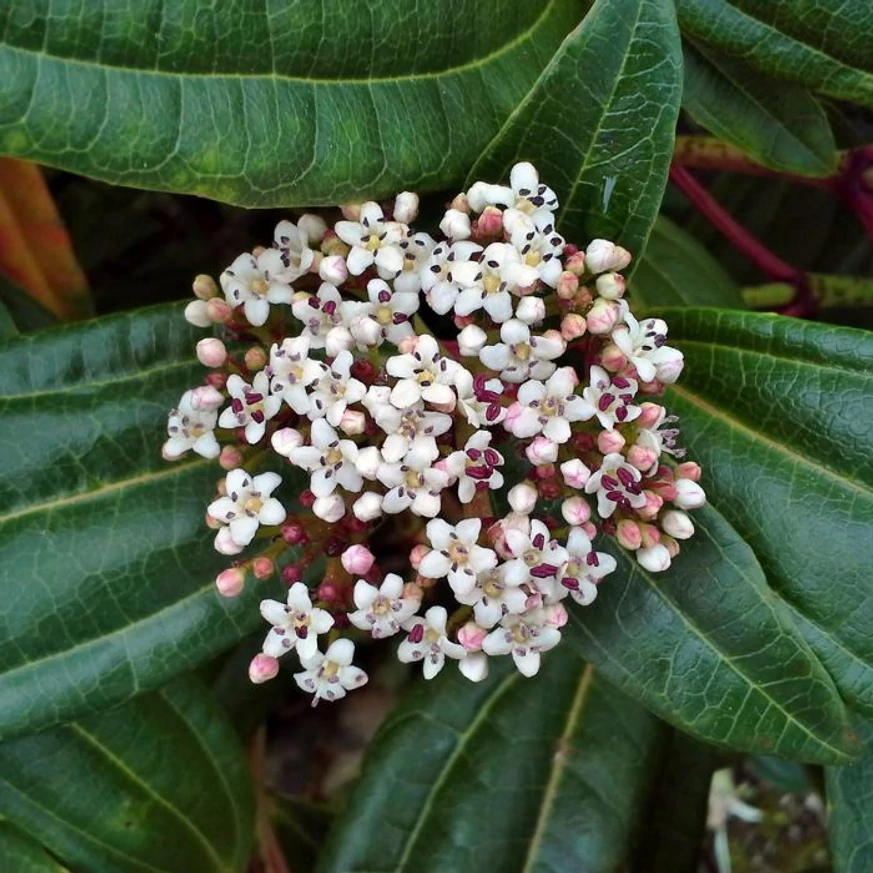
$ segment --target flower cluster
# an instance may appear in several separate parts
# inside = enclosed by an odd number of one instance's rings
[[[683,355],[666,343],[667,325],[658,318],[636,320],[624,298],[629,252],[608,240],[594,239],[584,250],[566,242],[556,229],[557,198],[527,162],[513,167],[508,186],[478,182],[452,202],[439,225],[439,239],[412,227],[419,199],[407,192],[390,204],[348,204],[331,228],[316,214],[278,224],[272,246],[241,255],[215,281],[199,275],[185,317],[194,324],[223,331],[198,342],[197,357],[211,370],[203,386],[187,391],[171,414],[164,457],[177,458],[189,450],[218,460],[227,473],[206,513],[219,553],[233,556],[259,541],[258,555],[237,561],[216,580],[222,595],[237,595],[249,573],[264,579],[277,571],[289,586],[286,601],[264,600],[260,610],[271,628],[249,671],[254,682],[275,676],[280,656],[295,649],[303,669],[294,678],[315,700],[339,698],[368,679],[353,663],[354,639],[398,636],[400,661],[421,661],[426,679],[438,674],[448,657],[474,682],[487,675],[489,658],[508,654],[526,677],[538,672],[541,654],[559,643],[568,599],[587,607],[618,561],[593,545],[598,533],[610,537],[648,572],[665,571],[695,528],[687,512],[705,503],[698,466],[681,460],[676,421],[655,398],[681,374]],[[322,571],[318,586],[301,581],[312,566]],[[393,560],[408,553],[407,572]]]

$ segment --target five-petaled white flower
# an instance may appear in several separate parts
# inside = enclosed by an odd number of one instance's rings
[[[558,200],[553,190],[540,182],[538,173],[530,162],[519,162],[510,170],[510,186],[505,186],[476,182],[467,193],[467,199],[473,211],[482,212],[487,205],[501,206],[511,209],[516,209],[533,219],[547,220],[558,207]]]
[[[592,494],[596,492],[599,515],[604,518],[610,518],[617,507],[628,508],[640,508],[646,504],[646,498],[639,484],[641,477],[640,471],[628,463],[621,453],[609,453],[603,459],[600,469],[591,476],[585,486],[585,493]]]
[[[384,461],[388,463],[407,462],[417,466],[421,458],[428,462],[435,461],[439,454],[435,438],[447,432],[452,427],[452,418],[448,415],[427,409],[422,400],[402,410],[390,403],[390,389],[386,386],[371,386],[363,402],[370,412],[376,423],[387,435],[381,447],[381,451]]]
[[[326,365],[309,357],[310,339],[306,335],[292,338],[285,338],[280,345],[275,343],[271,348],[269,363],[264,372],[270,377],[270,392],[285,401],[294,412],[303,416],[310,410],[311,398],[308,389],[312,389],[327,369]]]
[[[504,457],[490,446],[492,432],[481,430],[476,432],[467,440],[464,449],[451,453],[445,460],[445,468],[453,480],[457,480],[459,500],[463,503],[471,503],[477,490],[493,490],[502,487],[504,480],[502,473],[495,468],[504,464]]]
[[[397,654],[400,661],[406,663],[423,660],[423,676],[428,680],[437,675],[444,666],[446,656],[460,661],[467,653],[463,646],[448,639],[446,626],[448,616],[445,608],[438,606],[430,607],[423,617],[418,616],[408,619],[403,628],[408,631],[407,639],[400,643]]]
[[[462,368],[457,362],[441,355],[439,345],[432,335],[423,335],[417,339],[413,352],[389,358],[386,363],[386,372],[399,380],[391,390],[390,402],[401,410],[411,406],[421,399],[429,403],[441,405],[454,403],[455,395],[451,387],[455,382],[458,371]]]
[[[324,417],[331,426],[338,427],[349,404],[359,402],[367,392],[367,387],[360,381],[351,376],[351,368],[354,361],[351,351],[343,350],[335,357],[329,366],[324,366],[322,374],[318,380],[311,395],[311,403],[308,412],[309,419]]]
[[[510,319],[501,326],[500,333],[501,343],[483,347],[479,353],[479,357],[482,363],[491,370],[500,371],[501,378],[510,383],[521,383],[530,378],[543,381],[553,374],[557,366],[552,362],[566,351],[566,342],[558,331],[548,331],[542,336],[531,336],[530,327],[517,319]]]
[[[476,428],[496,425],[504,421],[508,409],[501,404],[501,398],[505,387],[499,378],[488,379],[480,373],[475,376],[463,367],[457,374],[455,383],[458,407],[470,425]]]
[[[300,226],[301,222],[295,224],[287,220],[282,220],[277,224],[274,234],[274,245],[280,256],[284,269],[279,275],[280,279],[287,283],[292,283],[309,271],[316,257],[310,246],[310,242],[307,232]]]
[[[638,385],[636,381],[622,376],[612,376],[599,366],[593,365],[590,369],[590,385],[583,390],[583,397],[596,411],[595,413],[604,429],[611,430],[618,424],[628,423],[638,418],[642,410],[632,402],[637,392]]]
[[[347,639],[337,639],[328,648],[325,653],[317,652],[311,657],[300,659],[304,671],[293,675],[300,689],[314,694],[313,707],[322,699],[333,701],[346,696],[347,691],[358,688],[366,684],[368,678],[365,672],[351,664],[354,654],[354,643]]]
[[[403,269],[404,253],[400,245],[408,230],[406,226],[398,222],[385,221],[381,207],[375,202],[369,201],[360,206],[359,222],[349,221],[338,221],[335,226],[336,235],[352,249],[346,259],[349,272],[353,275],[359,275],[374,264],[380,277],[384,279],[392,279]]]
[[[327,632],[334,624],[334,619],[327,611],[313,606],[307,586],[302,582],[296,582],[289,588],[286,605],[271,599],[264,599],[260,605],[260,611],[264,619],[273,625],[264,642],[262,649],[264,654],[277,658],[294,649],[301,659],[312,658],[318,650],[317,637]]]
[[[573,599],[581,605],[586,606],[593,602],[597,595],[597,586],[604,577],[615,570],[617,566],[615,558],[606,553],[593,551],[589,536],[579,527],[572,527],[567,540],[566,549],[568,556],[568,561],[561,570],[558,577],[559,585],[555,595],[560,599],[562,589],[569,592]]]
[[[281,482],[281,477],[273,472],[268,472],[252,477],[243,469],[239,468],[229,471],[225,480],[225,495],[212,502],[206,510],[210,516],[228,526],[233,542],[240,546],[246,546],[253,540],[259,525],[279,525],[285,520],[286,511],[278,499],[271,497],[272,493]]]
[[[349,317],[349,306],[360,307],[365,304],[344,302],[337,287],[325,281],[320,286],[316,295],[301,292],[295,296],[291,308],[293,316],[305,324],[301,335],[309,338],[312,349],[326,348],[329,336],[337,348],[350,348],[354,342],[346,323]]]
[[[514,246],[504,243],[493,243],[485,249],[478,264],[459,265],[453,268],[453,274],[463,287],[456,300],[454,310],[457,315],[467,316],[481,308],[497,323],[503,323],[512,317],[512,295],[521,296],[534,288],[539,279],[537,270],[523,263],[520,253]]]
[[[269,317],[270,304],[291,303],[293,296],[293,290],[287,282],[278,278],[283,274],[285,267],[280,252],[269,247],[256,257],[251,254],[242,254],[220,275],[220,282],[228,303],[234,308],[242,306],[246,317],[253,326],[262,326]]]
[[[469,241],[461,241],[450,245],[448,242],[439,243],[432,251],[420,272],[421,288],[424,292],[429,306],[438,314],[445,314],[451,311],[463,286],[461,282],[469,275],[474,277],[478,272],[478,265],[474,261],[482,251],[482,247]],[[459,271],[454,268],[462,264],[469,265]]]
[[[399,293],[413,293],[417,295],[422,289],[421,280],[421,268],[427,261],[436,244],[429,234],[422,232],[415,233],[408,231],[399,244],[403,254],[403,265],[401,271],[394,280],[394,288]]]
[[[661,318],[649,318],[638,322],[630,312],[624,312],[624,324],[619,325],[613,330],[612,340],[636,370],[641,381],[650,382],[656,379],[666,384],[672,384],[679,376],[682,370],[684,361],[682,352],[666,345],[667,325]]]
[[[382,511],[388,514],[396,514],[410,508],[413,513],[422,517],[433,518],[439,512],[441,504],[440,492],[448,485],[449,478],[447,473],[430,465],[431,461],[424,455],[397,463],[382,463],[378,466],[377,475],[378,479],[388,490],[382,501]]]
[[[311,428],[311,445],[295,448],[290,451],[289,460],[312,474],[310,488],[315,497],[325,497],[333,493],[338,486],[350,492],[357,492],[361,490],[363,479],[356,466],[359,450],[357,445],[351,440],[342,440],[324,418],[313,421]]]
[[[357,342],[365,346],[380,345],[386,340],[396,346],[405,338],[415,336],[410,317],[419,309],[419,297],[417,292],[392,291],[386,282],[381,279],[372,279],[367,286],[369,305],[355,319],[350,325],[351,334]]]
[[[452,526],[442,519],[434,519],[427,524],[427,534],[433,549],[421,559],[418,573],[427,578],[447,577],[449,584],[456,593],[467,594],[474,588],[479,575],[497,566],[497,555],[491,550],[477,545],[482,523],[477,517],[463,520]]]
[[[475,620],[482,628],[489,629],[495,626],[506,613],[521,613],[525,611],[528,595],[521,586],[517,578],[507,579],[505,571],[506,564],[501,564],[479,575],[475,586],[465,594],[456,594],[456,598],[460,603],[473,606]]]
[[[255,375],[250,385],[239,374],[233,374],[228,377],[226,386],[231,398],[231,405],[221,412],[218,422],[219,427],[226,428],[244,427],[246,441],[251,444],[259,442],[265,434],[266,423],[278,413],[282,404],[282,398],[269,393],[269,377],[266,372],[262,371]]]
[[[550,215],[548,218],[540,218],[535,222],[528,220],[517,223],[511,235],[511,242],[519,250],[524,264],[535,269],[541,281],[552,288],[556,287],[564,266],[560,258],[565,245],[564,239],[555,230],[553,220]]]
[[[169,438],[163,445],[163,454],[168,459],[178,458],[190,449],[205,458],[214,458],[219,454],[220,448],[214,433],[214,429],[218,418],[217,408],[223,401],[223,397],[216,394],[218,404],[210,403],[195,405],[195,390],[189,390],[183,394],[177,407],[170,412],[167,429]]]
[[[404,596],[404,583],[400,576],[392,573],[387,575],[379,587],[371,585],[364,580],[359,580],[354,587],[354,601],[358,609],[348,614],[348,618],[353,625],[363,630],[368,630],[374,638],[383,638],[395,634],[400,630],[400,626],[414,615],[420,604],[420,599]]]
[[[500,620],[500,626],[486,636],[482,645],[485,652],[492,656],[510,654],[518,670],[526,677],[531,677],[538,672],[541,660],[541,653],[555,647],[561,641],[561,634],[559,630],[546,624],[547,614],[543,609],[537,608],[521,614],[507,614]]]
[[[543,522],[533,518],[530,523],[528,532],[512,526],[507,528],[504,533],[506,545],[512,557],[504,566],[505,579],[509,585],[530,584],[546,597],[552,594],[556,579],[568,558],[566,549],[551,537],[549,530]]]
[[[570,422],[587,421],[595,415],[595,408],[582,397],[573,393],[578,381],[575,370],[571,367],[562,367],[555,371],[546,382],[531,380],[522,384],[518,391],[517,402],[509,408],[504,425],[512,434],[519,438],[531,437],[541,432],[553,442],[562,444],[568,441],[571,435]]]

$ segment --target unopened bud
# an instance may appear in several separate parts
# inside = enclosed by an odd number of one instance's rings
[[[340,204],[340,209],[344,219],[348,221],[356,222],[360,220],[361,208],[364,204],[361,202],[353,202],[353,203]]]
[[[511,488],[508,494],[508,501],[511,508],[514,512],[526,515],[531,513],[534,509],[536,505],[538,497],[538,492],[534,487],[527,483],[521,482]]]
[[[588,246],[585,253],[585,261],[588,271],[595,274],[624,269],[631,262],[631,255],[623,248],[605,239],[595,239]]]
[[[224,402],[224,396],[214,387],[210,385],[196,387],[192,392],[191,397],[191,405],[194,410],[211,411],[218,409]]]
[[[306,213],[298,219],[297,227],[305,236],[310,245],[316,245],[321,242],[327,231],[327,226],[323,218],[317,214],[311,213]]]
[[[704,505],[706,501],[706,496],[701,486],[691,479],[679,479],[675,484],[677,493],[673,501],[680,509],[695,509]]]
[[[242,551],[244,547],[239,545],[232,539],[229,527],[223,525],[217,532],[214,542],[215,549],[221,554],[229,556],[238,554]]]
[[[671,559],[668,549],[662,545],[658,544],[645,548],[641,548],[635,552],[638,563],[646,570],[653,573],[664,572],[670,567]]]
[[[418,544],[411,549],[409,559],[411,567],[417,571],[423,558],[432,550],[427,546],[422,544]]]
[[[275,572],[275,565],[272,559],[265,556],[260,556],[255,558],[252,564],[253,575],[258,579],[261,580],[271,577]]]
[[[256,372],[261,370],[266,366],[268,359],[266,352],[261,346],[253,346],[246,351],[244,358],[244,362],[247,369],[251,372]]]
[[[565,483],[571,488],[580,489],[584,488],[591,475],[591,471],[579,458],[574,458],[561,464],[560,469],[562,475]]]
[[[597,443],[599,451],[605,455],[613,453],[620,453],[624,447],[626,440],[618,431],[612,430],[610,431],[602,431],[598,434]]]
[[[408,224],[415,220],[418,214],[419,204],[419,198],[417,194],[412,192],[402,192],[396,196],[394,206],[394,220],[403,223]]]
[[[462,647],[469,652],[481,651],[483,641],[489,632],[474,622],[469,622],[458,630],[457,640]]]
[[[472,230],[470,218],[467,214],[451,207],[446,213],[439,225],[441,232],[450,239],[455,240],[466,240],[471,236]]]
[[[699,482],[702,475],[702,469],[696,462],[684,462],[676,467],[674,473],[676,480],[683,479],[688,479],[695,482]]]
[[[618,372],[625,369],[628,365],[627,359],[616,344],[610,343],[602,350],[600,364],[607,370],[611,372]]]
[[[345,259],[340,254],[335,255],[330,255],[322,258],[319,264],[318,270],[321,280],[337,286],[341,285],[348,279],[348,270]]]
[[[241,467],[244,460],[243,452],[236,446],[229,445],[223,448],[219,456],[219,463],[222,469],[229,471]]]
[[[580,277],[586,272],[585,259],[585,254],[578,250],[564,260],[565,271],[572,272],[576,277]]]
[[[382,516],[382,496],[373,492],[365,492],[362,496],[357,499],[353,505],[353,514],[361,521],[370,521]]]
[[[603,335],[609,333],[617,322],[620,312],[617,304],[599,296],[594,302],[586,317],[587,327],[589,332],[596,335]]]
[[[184,314],[185,319],[191,324],[197,327],[204,328],[211,326],[213,322],[209,315],[208,306],[208,302],[201,300],[196,300],[191,302],[185,307]]]
[[[301,565],[294,563],[290,563],[283,566],[281,573],[282,581],[289,586],[301,581],[303,577],[303,571]]]
[[[207,337],[197,342],[196,347],[196,354],[200,363],[207,367],[214,368],[221,367],[225,362],[227,358],[227,351],[223,342],[219,339],[212,337]]]
[[[624,277],[617,273],[613,272],[603,274],[597,277],[595,284],[598,294],[603,297],[610,300],[617,300],[624,296],[626,285]]]
[[[558,455],[559,445],[551,440],[543,436],[537,436],[532,441],[525,449],[525,454],[529,462],[536,466],[540,466],[548,464],[553,464],[557,459]]]
[[[657,426],[663,415],[663,407],[657,404],[649,402],[643,402],[640,406],[641,412],[636,421],[637,426],[646,429],[653,429]]]
[[[234,597],[240,594],[244,588],[245,580],[245,573],[239,569],[235,568],[224,569],[217,577],[215,584],[220,595],[224,597]]]
[[[518,303],[514,317],[519,320],[528,325],[533,325],[543,320],[546,316],[546,309],[545,302],[542,298],[533,296],[528,296],[522,298]]]
[[[535,477],[540,480],[545,480],[553,478],[556,474],[556,469],[553,463],[547,462],[535,467],[534,472]]]
[[[639,523],[641,535],[641,544],[643,548],[650,548],[660,542],[661,536],[661,530],[654,525],[647,523]]]
[[[670,536],[666,535],[661,537],[661,545],[668,549],[671,559],[675,558],[680,552],[681,548],[677,540]]]
[[[561,508],[561,512],[563,517],[567,523],[573,526],[580,526],[585,524],[589,519],[591,515],[591,509],[589,504],[584,498],[578,496],[567,499],[563,502]]]
[[[658,455],[654,449],[649,448],[638,445],[634,445],[629,450],[627,456],[628,463],[644,473],[649,472],[658,463]]]
[[[694,526],[688,515],[684,512],[677,510],[669,510],[663,514],[660,520],[663,530],[672,537],[679,540],[689,539],[694,533]]]
[[[636,512],[639,517],[646,520],[654,519],[663,506],[664,502],[663,497],[651,490],[645,490],[643,493],[646,499],[646,503],[641,507],[636,509]]]
[[[503,214],[502,210],[492,205],[488,205],[482,212],[476,223],[477,236],[481,238],[499,238],[503,236],[504,229],[503,224]]]
[[[325,521],[332,523],[339,521],[345,513],[345,504],[343,498],[336,494],[333,494],[322,497],[317,497],[312,506],[312,509],[315,515]]]
[[[195,297],[204,301],[208,300],[219,295],[220,291],[218,286],[212,277],[206,274],[198,274],[193,281],[193,290]]]
[[[249,677],[251,682],[255,684],[261,684],[275,678],[279,670],[279,664],[278,659],[264,654],[258,654],[251,660],[249,668]]]
[[[487,335],[484,330],[474,324],[470,324],[461,330],[457,339],[460,354],[464,356],[476,356],[487,342]]]
[[[304,438],[302,434],[294,428],[286,427],[278,430],[271,436],[271,444],[275,452],[285,458],[290,458],[292,452],[304,444]]]
[[[233,309],[223,298],[213,298],[206,302],[208,316],[211,323],[222,324],[229,322],[233,316]]]
[[[638,549],[641,545],[642,538],[638,524],[631,520],[626,519],[619,522],[617,526],[616,534],[616,538],[620,545],[624,548],[632,551]]]
[[[339,425],[340,430],[346,435],[351,436],[363,434],[366,426],[366,418],[363,412],[356,410],[347,409],[343,413]]]
[[[375,560],[374,556],[367,547],[359,544],[355,544],[345,549],[341,556],[341,562],[346,571],[352,575],[363,575],[367,573],[373,565]]]
[[[285,542],[290,545],[296,545],[304,543],[307,538],[305,530],[301,524],[297,522],[288,522],[281,526],[281,534]]]
[[[544,608],[545,618],[544,625],[554,628],[560,628],[566,625],[568,620],[568,614],[566,608],[560,603],[548,605]]]
[[[579,276],[567,269],[560,274],[556,288],[558,297],[565,300],[572,300],[575,296],[579,287]]]
[[[586,320],[583,316],[576,313],[571,313],[564,316],[561,322],[560,328],[562,337],[568,342],[583,336],[586,332],[587,328],[587,324]]]
[[[219,371],[212,371],[206,375],[205,380],[208,385],[219,391],[225,388],[227,380],[227,374]]]

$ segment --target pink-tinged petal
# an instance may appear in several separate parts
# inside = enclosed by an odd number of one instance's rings
[[[257,519],[245,516],[231,521],[229,525],[231,536],[234,542],[241,546],[248,546],[254,538],[256,532],[259,525]]]

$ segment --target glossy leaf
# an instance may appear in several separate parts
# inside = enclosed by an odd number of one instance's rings
[[[779,171],[811,176],[824,176],[834,171],[837,159],[836,147],[826,114],[816,99],[803,87],[760,74],[740,60],[705,46],[696,46],[686,43],[684,53],[685,83],[683,93],[683,107],[695,121],[720,138],[740,148],[760,164]]]
[[[868,546],[873,516],[873,337],[870,333],[763,314],[701,310],[678,310],[669,312],[670,338],[684,352],[687,365],[680,384],[670,389],[667,402],[680,417],[684,442],[706,471],[705,484],[717,506],[753,548],[771,586],[788,605],[797,626],[833,676],[844,699],[867,714],[873,714],[873,552]]]
[[[764,751],[789,758],[825,762],[843,762],[858,752],[847,711],[833,681],[792,623],[792,612],[771,592],[753,551],[715,509],[707,507],[694,512],[695,536],[682,544],[682,551],[668,573],[652,574],[640,567],[633,556],[613,546],[619,568],[602,584],[597,600],[587,608],[571,608],[566,639],[608,679],[670,723],[700,739],[741,750]],[[712,498],[717,501],[720,492],[712,486]]]
[[[814,3],[800,3],[792,0],[675,0],[682,28],[697,39],[711,44],[728,53],[739,56],[765,74],[794,81],[830,96],[873,107],[873,59],[869,51],[869,35],[873,20],[873,6],[861,0],[847,3],[842,0],[818,0]]]
[[[582,23],[565,41],[530,92],[509,118],[472,170],[467,180],[501,178],[517,160],[533,161],[545,181],[554,188],[561,202],[559,227],[569,240],[583,244],[595,237],[613,238],[638,255],[643,250],[663,193],[672,152],[681,91],[681,48],[672,4],[656,0],[597,0]]]
[[[274,795],[270,797],[270,818],[275,835],[288,866],[296,873],[313,873],[317,865],[317,861],[333,817],[332,811],[327,807],[311,803],[296,797]]]
[[[8,327],[3,339],[13,336],[15,332],[28,332],[56,325],[57,319],[29,296],[25,291],[0,275],[0,303],[18,331],[10,331]]]
[[[200,459],[167,464],[160,455],[167,413],[187,386],[198,384],[204,371],[191,355],[199,333],[185,323],[179,305],[150,309],[12,339],[0,346],[0,591],[5,607],[0,616],[0,736],[32,731],[111,706],[158,685],[234,643],[259,622],[255,603],[272,585],[260,582],[234,601],[218,597],[211,582],[226,562],[211,547],[212,534],[202,517],[220,474],[214,463]]]
[[[540,672],[532,681],[521,677],[508,659],[493,660],[490,678],[472,686],[452,667],[430,684],[419,683],[389,716],[367,754],[362,778],[332,834],[318,870],[323,873],[357,870],[427,873],[431,871],[481,871],[539,873],[563,869],[611,871],[622,867],[630,851],[666,731],[657,720],[594,675],[566,646],[548,653]]]
[[[50,856],[38,842],[23,832],[6,822],[0,821],[0,869],[14,873],[68,873],[68,869]]]
[[[643,307],[684,305],[744,308],[744,304],[738,287],[727,274],[723,268],[693,236],[661,214],[655,221],[646,249],[635,270],[630,290],[632,300]]]
[[[247,206],[332,204],[366,196],[381,197],[409,188],[432,190],[456,184],[531,85],[582,11],[578,0],[535,0],[520,7],[514,0],[467,0],[413,5],[397,0],[360,7],[328,2],[263,4],[255,8],[243,0],[219,3],[197,0],[166,4],[159,0],[124,5],[108,0],[79,4],[38,3],[5,5],[0,13],[0,151],[115,183],[197,194]]]
[[[74,868],[94,873],[191,873],[230,873],[243,870],[249,856],[253,837],[253,797],[247,765],[235,734],[200,684],[187,678],[100,716],[0,745],[0,812],[26,831],[37,835],[50,851]]]

